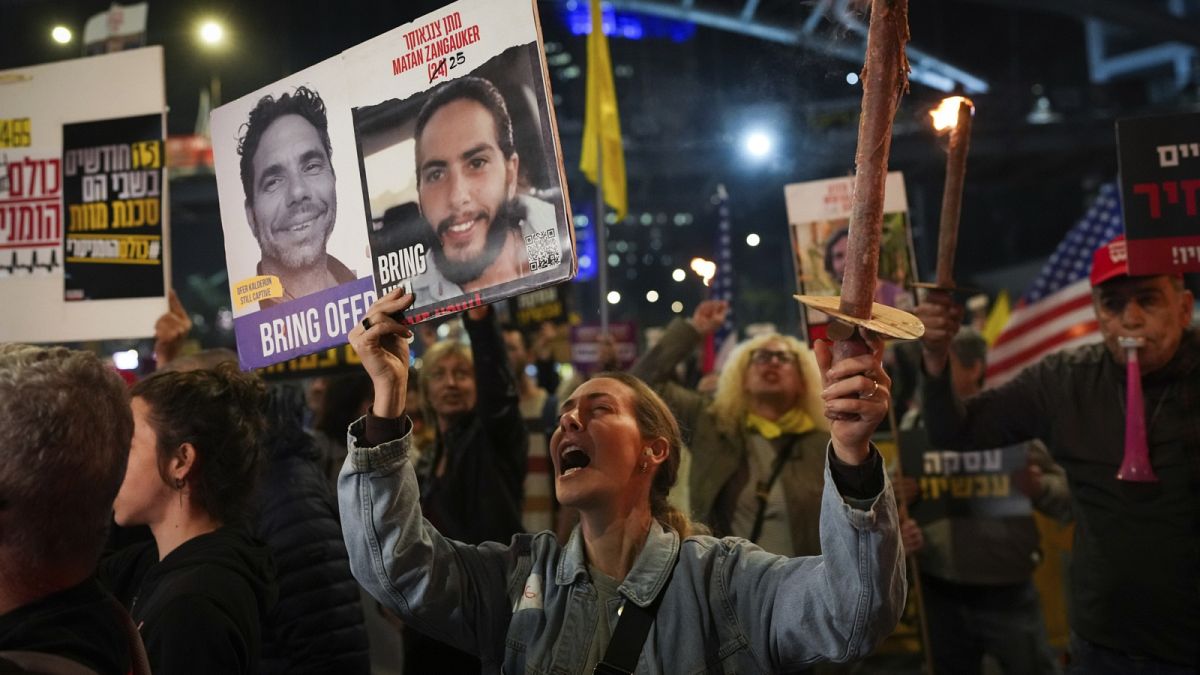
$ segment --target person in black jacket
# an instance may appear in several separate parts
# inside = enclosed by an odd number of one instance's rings
[[[123,474],[133,426],[125,387],[118,376],[92,353],[8,343],[0,346],[0,671],[13,673],[14,666],[43,673],[49,659],[81,666],[106,675],[129,673],[131,644],[122,630],[121,610],[92,578],[108,531],[109,514]]]
[[[146,524],[154,540],[130,547],[103,561],[100,578],[126,606],[141,632],[152,671],[160,675],[180,673],[258,673],[262,620],[275,601],[274,572],[268,549],[245,532],[244,518],[261,463],[264,385],[257,377],[239,372],[234,364],[224,363],[211,370],[158,373],[136,384],[131,393],[134,430],[125,477],[113,506],[115,521],[122,526]]]
[[[336,499],[325,473],[325,458],[314,437],[302,430],[306,395],[294,384],[273,384],[268,391],[264,443],[266,467],[252,501],[252,534],[266,544],[275,562],[279,598],[273,610],[263,618],[261,673],[336,673],[350,675],[370,672],[367,630],[365,626],[359,586],[351,574],[336,507]],[[214,368],[224,362],[237,364],[237,354],[227,349],[208,349],[172,360],[164,369],[184,371]]]
[[[508,364],[506,348],[490,307],[471,309],[462,319],[471,344],[469,348],[457,342],[445,341],[434,344],[424,355],[419,381],[430,412],[425,416],[436,423],[436,439],[432,451],[424,453],[418,471],[425,514],[447,535],[466,542],[506,541],[522,530],[520,511],[527,455],[527,435],[519,408],[517,382]]]
[[[462,319],[471,343],[470,349],[455,341],[438,342],[424,353],[419,385],[426,396],[426,419],[435,421],[436,439],[430,451],[422,453],[418,472],[423,513],[445,535],[474,545],[489,541],[508,542],[514,534],[522,532],[521,510],[528,449],[526,428],[519,408],[517,383],[507,360],[506,348],[490,306],[469,310]],[[406,670],[413,673],[438,672],[479,672],[480,660],[410,630],[405,632]]]
[[[276,562],[279,600],[264,622],[262,673],[336,673],[348,675],[369,673],[368,643],[358,585],[351,574],[333,493],[322,467],[322,455],[313,438],[303,430],[304,393],[297,385],[273,384],[268,394],[266,449],[268,464],[256,497],[255,535],[267,544]]]

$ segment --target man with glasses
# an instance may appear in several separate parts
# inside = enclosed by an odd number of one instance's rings
[[[691,515],[713,527],[718,536],[730,535],[748,538],[772,553],[793,556],[819,555],[819,514],[829,430],[820,395],[823,389],[815,358],[805,345],[793,337],[776,334],[754,337],[739,345],[730,356],[711,400],[671,381],[676,366],[694,351],[704,337],[723,324],[728,308],[726,301],[702,301],[690,320],[678,319],[668,326],[660,340],[630,371],[656,388],[678,417],[691,458],[690,470],[679,477],[687,480]],[[866,476],[859,468],[842,464],[830,455],[831,472],[839,485],[856,484]]]

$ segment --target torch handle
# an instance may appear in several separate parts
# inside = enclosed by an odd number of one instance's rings
[[[833,364],[842,360],[859,356],[870,353],[871,349],[857,329],[850,338],[842,340],[835,341],[831,348],[833,356]]]
[[[963,187],[971,132],[972,117],[970,104],[960,100],[956,125],[950,133],[950,137],[941,214],[940,218],[936,275],[936,286],[943,288],[954,288],[954,278],[953,271],[960,219]]]
[[[835,340],[831,346],[832,364],[835,364],[843,360],[870,353],[871,348],[857,328],[848,338]],[[829,417],[833,419],[846,421],[858,419],[859,415],[851,413],[832,413]]]

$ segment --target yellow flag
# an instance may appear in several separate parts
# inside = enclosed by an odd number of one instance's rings
[[[1008,322],[1011,313],[1009,297],[1006,290],[1001,290],[988,316],[983,329],[982,334],[989,347],[993,345]]]
[[[603,178],[602,188],[604,201],[614,209],[619,220],[625,218],[628,206],[624,154],[608,43],[602,27],[600,0],[590,0],[591,30],[587,44],[588,57],[587,72],[586,107],[580,168],[588,179],[594,183],[598,181],[598,164],[602,164]]]

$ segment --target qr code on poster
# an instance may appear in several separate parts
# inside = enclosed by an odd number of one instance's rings
[[[524,236],[527,255],[530,262],[530,272],[536,272],[558,266],[561,262],[562,252],[556,229],[550,228]]]

